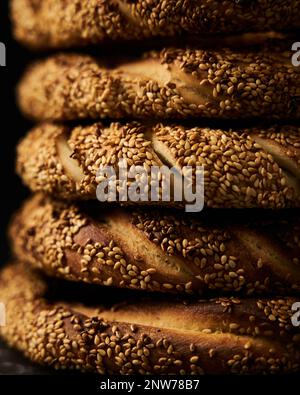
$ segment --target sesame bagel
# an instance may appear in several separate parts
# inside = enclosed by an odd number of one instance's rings
[[[276,119],[298,119],[300,115],[299,99],[300,95],[300,68],[294,67],[291,61],[291,52],[258,51],[254,52],[223,50],[217,51],[186,49],[169,49],[158,52],[153,51],[144,58],[128,62],[122,62],[112,66],[101,65],[97,58],[85,55],[60,54],[36,63],[29,68],[19,86],[18,93],[20,107],[27,116],[39,120],[68,120],[130,117],[147,119],[186,118],[199,117],[225,119],[261,118]]]
[[[34,191],[40,191],[64,199],[96,199],[97,187],[101,181],[98,171],[110,165],[116,172],[116,183],[119,189],[121,183],[118,171],[119,161],[125,159],[129,167],[133,165],[141,166],[149,175],[153,166],[167,165],[169,169],[176,167],[181,173],[188,165],[194,169],[202,164],[204,168],[204,202],[207,207],[218,208],[283,208],[300,206],[300,191],[299,187],[300,169],[300,128],[295,126],[276,126],[267,128],[259,127],[250,129],[226,130],[163,124],[143,124],[136,122],[129,123],[111,123],[105,126],[100,123],[84,126],[73,127],[47,123],[36,126],[18,146],[17,170],[24,182]],[[161,205],[183,208],[187,200],[185,195],[180,203],[171,195],[169,200],[144,200],[121,202],[122,204]],[[132,180],[128,179],[127,186],[133,185]],[[196,177],[192,182],[196,185]]]
[[[96,294],[93,303],[79,304],[75,300],[59,301],[48,296],[54,290],[38,274],[27,272],[21,264],[7,266],[0,274],[0,299],[6,305],[7,317],[7,325],[0,329],[1,336],[12,346],[20,350],[30,359],[40,364],[48,365],[56,369],[73,369],[101,374],[259,374],[271,374],[299,372],[300,364],[299,330],[291,325],[292,314],[292,306],[298,300],[291,297],[267,299],[250,299],[224,298],[195,302],[187,302],[144,300],[135,299],[133,303],[124,303],[113,306],[95,306]]]
[[[146,1],[110,0],[12,0],[12,16],[16,38],[25,44],[33,48],[54,48],[75,46],[100,43],[113,40],[141,40],[152,37],[163,36],[174,37],[187,33],[191,34],[216,33],[233,33],[253,31],[284,30],[299,28],[300,24],[298,16],[300,12],[300,6],[298,0],[270,0],[242,1],[227,0],[223,1],[215,0],[150,0]]]
[[[299,241],[300,221],[299,212],[265,215],[264,219],[255,218],[255,212],[250,214],[242,213],[243,222],[239,220],[240,213],[218,212],[214,217],[212,213],[202,213],[198,216],[169,211],[153,210],[99,209],[97,204],[76,204],[54,201],[41,195],[36,195],[27,201],[15,217],[10,227],[10,237],[15,255],[21,260],[29,263],[50,275],[73,281],[141,290],[194,294],[213,293],[241,293],[249,295],[268,293],[282,294],[300,291],[300,245]]]

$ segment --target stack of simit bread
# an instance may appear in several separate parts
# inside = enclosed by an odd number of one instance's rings
[[[84,46],[98,47],[128,41],[116,56],[102,56],[66,52],[53,55],[32,65],[25,74],[18,88],[19,105],[24,114],[38,123],[19,144],[17,151],[17,172],[34,194],[15,216],[9,229],[16,260],[0,272],[0,299],[7,308],[7,325],[1,329],[1,337],[34,361],[60,369],[76,369],[87,372],[131,374],[243,374],[300,372],[300,331],[292,325],[293,305],[300,300],[300,202],[300,88],[300,69],[293,66],[286,35],[269,31],[299,28],[300,1],[294,0],[220,1],[208,0],[14,0],[11,5],[16,38],[33,49],[66,49]],[[148,171],[153,166],[175,167],[180,171],[186,166],[204,166],[204,210],[199,213],[186,213],[183,202],[142,201],[103,204],[96,200],[99,166],[116,168],[121,158]],[[127,48],[140,42],[156,48],[133,57],[126,56]]]

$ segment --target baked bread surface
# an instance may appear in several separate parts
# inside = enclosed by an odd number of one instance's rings
[[[264,219],[259,212],[255,218],[254,213],[215,213],[213,220],[212,213],[197,216],[160,210],[114,209],[101,209],[96,204],[91,210],[91,202],[87,203],[88,209],[76,204],[54,201],[41,195],[36,195],[25,203],[22,209],[16,215],[10,227],[10,236],[14,253],[22,260],[40,269],[50,275],[73,281],[141,290],[191,294],[235,294],[242,293],[248,295],[297,293],[300,289],[299,237],[300,221],[299,212],[265,214]]]
[[[26,356],[38,363],[51,366],[56,369],[74,369],[102,374],[112,373],[117,374],[271,374],[299,372],[299,331],[291,325],[292,305],[298,300],[294,298],[251,299],[225,298],[195,302],[168,302],[136,301],[130,304],[120,304],[111,307],[80,305],[73,301],[57,301],[47,298],[48,289],[45,281],[34,273],[29,272],[20,264],[14,264],[3,269],[0,276],[0,297],[7,306],[7,325],[0,330],[1,336],[12,346],[24,352]]]
[[[151,124],[137,122],[117,123],[113,122],[108,124],[96,123],[86,126],[82,125],[76,127],[50,123],[38,125],[20,142],[17,151],[17,171],[27,186],[34,192],[42,192],[63,199],[96,199],[98,186],[107,176],[99,177],[99,170],[109,166],[116,172],[116,202],[123,204],[134,204],[129,198],[123,202],[119,198],[119,192],[125,189],[121,181],[119,170],[120,161],[125,159],[128,170],[132,165],[141,166],[146,175],[150,177],[153,166],[177,169],[182,176],[189,165],[192,170],[191,186],[204,198],[204,206],[212,208],[260,208],[279,209],[300,206],[300,130],[298,126],[287,125],[247,128],[234,130],[155,123]],[[151,180],[145,179],[145,186],[148,190],[148,199],[136,199],[135,205],[160,205],[185,209],[190,199],[185,190],[180,201],[176,201],[171,184],[170,200],[163,199],[163,186],[159,181],[157,202],[151,199]],[[129,177],[125,186],[128,190],[138,178]],[[203,174],[204,189],[201,179]],[[189,177],[183,177],[186,182]]]
[[[299,2],[295,0],[282,1],[278,0],[239,1],[229,0],[224,1],[213,0],[150,0],[146,1],[140,0],[135,1],[121,0],[112,1],[107,0],[12,0],[12,17],[15,35],[18,40],[34,49],[67,47],[116,41],[135,40],[144,40],[148,38],[165,36],[172,37],[177,37],[185,33],[201,36],[206,33],[236,33],[252,31],[287,30],[298,28],[300,24],[298,16],[300,12]]]
[[[25,74],[19,85],[18,94],[20,107],[28,117],[41,120],[56,120],[101,119],[105,118],[172,119],[206,118],[215,119],[299,119],[300,73],[299,68],[292,66],[292,53],[289,46],[286,52],[265,49],[251,50],[236,50],[228,49],[212,50],[188,48],[166,48],[160,51],[153,51],[130,61],[120,60],[108,65],[96,57],[86,55],[66,54],[55,55],[32,65]]]

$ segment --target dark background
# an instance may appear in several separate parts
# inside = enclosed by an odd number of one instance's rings
[[[16,106],[15,97],[15,85],[26,64],[30,59],[29,53],[24,49],[12,40],[7,0],[1,0],[0,5],[0,41],[4,43],[6,47],[6,67],[0,67],[0,266],[9,259],[10,255],[6,235],[6,230],[8,222],[12,214],[24,198],[27,192],[15,174],[15,147],[18,141],[25,133],[28,127],[30,127],[29,123],[23,119]]]
[[[17,108],[15,97],[15,86],[25,67],[38,54],[31,54],[12,39],[7,0],[0,0],[0,41],[6,45],[6,67],[0,67],[0,176],[0,267],[11,257],[7,240],[7,225],[13,213],[29,193],[23,186],[21,182],[15,174],[15,148],[18,141],[32,125],[22,117]],[[282,388],[295,387],[298,383],[295,377],[281,377],[265,379],[261,378],[251,378],[247,380],[243,378],[206,378],[202,380],[201,388],[224,390],[224,385],[230,387],[231,391],[236,387],[240,393],[240,388],[252,390],[268,388],[277,386]],[[29,363],[19,354],[10,350],[0,342],[0,374],[43,374],[48,372]],[[42,378],[42,382],[36,377],[34,381],[15,380],[7,382],[11,389],[13,384],[15,389],[20,384],[19,389],[23,390],[27,387],[31,389],[38,388],[44,391],[45,386],[52,390],[57,390],[58,381],[60,376],[56,376],[55,381],[51,375],[51,379]],[[75,381],[73,377],[59,383],[66,388],[81,389],[87,389],[86,384],[90,385],[91,394],[97,387],[97,382],[93,379],[77,376]],[[3,377],[1,384],[5,381]],[[33,387],[34,383],[38,384]]]
[[[28,193],[15,173],[15,147],[19,139],[25,134],[27,129],[32,125],[22,117],[17,108],[15,98],[15,86],[25,66],[31,59],[29,53],[12,39],[9,17],[8,0],[0,0],[0,42],[4,43],[6,47],[6,67],[0,67],[0,267],[10,259],[10,253],[9,244],[7,240],[7,226],[13,213],[20,205],[22,201]],[[7,374],[39,374],[48,373],[44,369],[34,366],[26,360],[17,352],[11,350],[0,342],[0,375]]]

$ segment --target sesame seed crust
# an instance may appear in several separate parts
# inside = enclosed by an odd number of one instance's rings
[[[219,208],[267,208],[278,209],[300,206],[300,191],[299,187],[300,169],[300,128],[296,126],[257,127],[250,129],[226,130],[163,124],[143,124],[136,122],[128,123],[112,123],[107,126],[97,123],[87,126],[72,127],[53,124],[41,124],[28,133],[18,147],[17,170],[25,183],[34,191],[41,191],[56,197],[67,199],[95,199],[97,186],[101,180],[96,176],[100,167],[113,166],[117,174],[119,159],[126,159],[129,166],[134,165],[142,166],[149,176],[152,166],[171,165],[181,169],[185,166],[204,166],[204,198],[206,207]],[[137,201],[140,205],[152,204],[183,208],[186,202],[176,202],[172,196],[170,202]],[[133,204],[129,201],[121,204]],[[116,186],[120,187],[119,178]],[[131,184],[129,179],[127,187]]]
[[[108,0],[46,0],[13,0],[12,5],[12,17],[14,24],[14,31],[16,38],[25,44],[33,48],[57,48],[100,43],[113,40],[140,40],[151,37],[162,36],[174,37],[187,33],[193,34],[206,33],[235,33],[253,31],[283,30],[294,29],[300,27],[299,19],[300,7],[298,0],[281,1],[277,0],[239,1],[231,0],[150,0],[146,1],[140,0],[135,1],[121,0],[112,1]]]
[[[223,298],[189,303],[175,302],[155,302],[151,300],[109,308],[91,308],[87,306],[80,307],[72,302],[49,302],[46,297],[47,285],[37,274],[27,271],[22,264],[13,264],[0,271],[0,299],[6,304],[8,324],[0,330],[1,336],[12,346],[20,350],[33,361],[59,369],[73,369],[101,374],[221,374],[272,374],[298,372],[300,367],[299,334],[291,324],[292,304],[296,302],[294,298],[252,299]]]
[[[183,119],[197,117],[228,119],[260,118],[275,119],[296,119],[300,117],[299,97],[300,93],[300,70],[292,65],[290,52],[278,52],[264,50],[249,52],[248,51],[184,49],[167,48],[159,52],[147,53],[144,58],[110,67],[100,64],[97,58],[85,55],[60,54],[34,64],[26,72],[19,86],[18,93],[20,107],[27,116],[39,120],[66,120],[114,118],[116,119],[132,117],[142,119]]]
[[[229,219],[220,212],[217,222],[203,216],[196,217],[191,215],[159,210],[105,209],[100,211],[98,205],[92,206],[90,201],[87,208],[79,204],[55,201],[41,195],[36,195],[27,201],[16,215],[10,227],[10,237],[15,255],[20,259],[52,276],[74,281],[139,290],[186,294],[240,294],[249,295],[298,293],[300,289],[300,243],[299,239],[300,223],[299,213],[295,212],[274,215],[272,219],[253,219],[253,214],[243,213],[243,222],[237,221],[240,214],[229,215]]]

